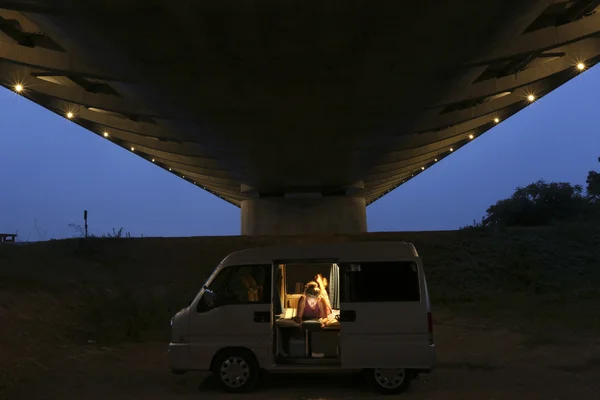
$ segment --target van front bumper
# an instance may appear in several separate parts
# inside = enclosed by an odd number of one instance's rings
[[[191,365],[190,360],[190,350],[189,343],[178,343],[170,342],[168,349],[168,364],[170,369],[174,372],[178,372],[178,373],[190,370]]]

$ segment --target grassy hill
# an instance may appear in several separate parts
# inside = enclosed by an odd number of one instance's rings
[[[149,339],[167,339],[170,316],[190,302],[209,273],[227,254],[240,249],[284,243],[351,241],[409,241],[415,244],[424,261],[434,308],[434,319],[463,318],[466,324],[497,325],[530,334],[532,344],[552,340],[567,340],[572,332],[596,334],[600,331],[600,228],[597,224],[581,225],[566,225],[548,228],[497,230],[475,229],[447,232],[373,233],[358,235],[268,237],[217,237],[61,240],[28,244],[0,245],[0,337],[3,349],[0,359],[0,383],[30,364],[74,343],[110,344]]]

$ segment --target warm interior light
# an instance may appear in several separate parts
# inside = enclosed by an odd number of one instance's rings
[[[472,139],[470,140],[474,139],[474,135],[472,134],[470,134],[469,137],[469,139]]]
[[[450,148],[450,151],[453,152],[455,150],[452,148]]]
[[[585,64],[580,62],[580,63],[577,64],[577,69],[581,71],[583,71],[585,68]]]
[[[155,159],[153,157],[152,162],[155,162]]]
[[[14,91],[18,93],[21,93],[24,89],[24,87],[20,84],[16,84],[14,87]]]
[[[131,151],[135,151],[135,148],[133,147],[131,147]]]
[[[170,168],[167,170],[171,171],[173,169]]]
[[[527,100],[530,102],[533,102],[535,100],[535,96],[532,94],[531,94],[527,96]]]
[[[421,167],[422,170],[426,169],[424,168],[426,167]]]
[[[103,135],[105,138],[109,136],[108,132],[104,132]]]
[[[436,158],[433,160],[436,162],[439,160]]]
[[[67,112],[66,116],[68,119],[72,119],[74,116],[75,115],[71,112]]]
[[[495,117],[497,118],[494,118],[494,122],[497,123],[501,122],[500,121],[499,118]]]

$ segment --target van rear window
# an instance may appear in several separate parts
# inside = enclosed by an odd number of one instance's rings
[[[418,266],[413,262],[361,262],[359,263],[340,263],[341,291],[341,300],[347,302],[420,302],[420,296],[418,272]]]

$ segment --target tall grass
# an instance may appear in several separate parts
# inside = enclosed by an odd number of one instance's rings
[[[453,232],[375,233],[354,236],[347,235],[281,237],[225,237],[124,239],[119,235],[103,238],[74,239],[0,248],[0,283],[10,290],[38,290],[53,293],[70,311],[70,319],[62,324],[73,341],[91,341],[111,344],[123,341],[137,341],[152,338],[167,338],[170,318],[177,310],[188,305],[210,272],[227,254],[240,249],[285,243],[405,240],[413,242],[424,261],[434,309],[442,312],[468,315],[526,329],[538,323],[593,329],[599,328],[600,301],[600,227],[594,223],[580,226],[563,225],[540,229],[470,229]]]

